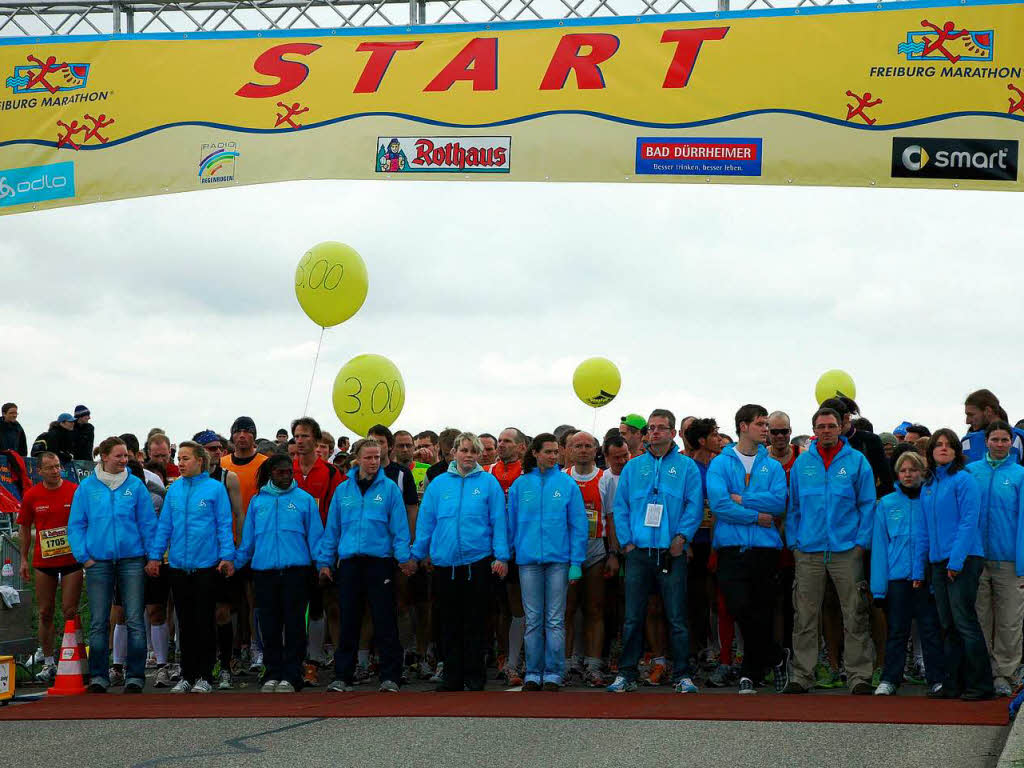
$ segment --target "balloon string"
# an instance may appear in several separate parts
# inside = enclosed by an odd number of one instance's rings
[[[593,409],[594,412],[592,430],[592,435],[596,435],[596,426],[598,411],[597,407]]]
[[[322,344],[325,328],[321,326],[321,332],[314,361],[313,368],[305,405],[303,412],[303,416],[308,415],[308,408],[318,363],[318,360]]]

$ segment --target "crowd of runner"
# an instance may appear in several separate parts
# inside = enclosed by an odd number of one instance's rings
[[[62,415],[29,447],[14,403],[3,404],[0,446],[10,463],[31,452],[40,478],[20,499],[21,576],[35,583],[44,683],[56,676],[54,615],[58,585],[65,619],[76,616],[84,586],[89,600],[89,692],[142,692],[151,666],[153,685],[181,693],[231,689],[241,676],[258,675],[262,692],[288,693],[326,683],[327,692],[348,691],[376,676],[380,691],[394,692],[411,679],[430,680],[442,691],[483,690],[491,662],[505,685],[532,691],[583,685],[621,693],[670,683],[678,693],[697,693],[699,684],[753,694],[763,685],[788,695],[846,686],[852,694],[892,695],[905,682],[923,684],[929,697],[977,700],[1009,695],[1020,682],[1024,620],[1024,432],[1012,426],[994,394],[982,389],[966,397],[967,435],[907,422],[877,436],[852,399],[826,399],[810,420],[812,434],[794,436],[788,414],[751,404],[734,413],[735,441],[711,418],[677,418],[666,408],[622,417],[617,427],[599,436],[566,425],[531,437],[511,426],[494,435],[450,429],[413,433],[378,425],[353,443],[326,434],[312,417],[298,418],[272,441],[260,440],[252,418],[238,417],[225,437],[207,428],[176,444],[161,430],[107,437],[94,446],[88,408]],[[64,478],[67,460],[94,458],[95,469],[79,486]]]

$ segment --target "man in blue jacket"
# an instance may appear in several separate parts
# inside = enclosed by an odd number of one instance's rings
[[[782,691],[787,681],[787,659],[774,640],[772,610],[775,604],[775,585],[782,542],[775,523],[785,510],[787,490],[785,472],[779,462],[769,457],[764,444],[768,429],[768,411],[760,405],[748,404],[738,410],[734,418],[739,442],[727,445],[710,464],[707,475],[707,494],[715,522],[712,545],[718,554],[718,580],[730,614],[740,624],[745,650],[739,685],[739,694],[753,694],[769,665],[775,669],[775,688]]]
[[[844,628],[844,659],[852,694],[871,694],[872,663],[868,605],[868,589],[864,573],[863,554],[871,542],[875,493],[874,476],[866,458],[841,436],[842,416],[832,408],[819,408],[811,421],[816,440],[797,458],[790,472],[789,509],[786,524],[786,537],[796,562],[794,593],[793,671],[785,693],[806,693],[813,685],[813,672],[819,649],[819,614],[827,579],[830,575],[840,598]]]
[[[336,489],[331,504],[317,562],[321,578],[335,581],[338,588],[341,634],[335,654],[335,679],[327,688],[328,692],[351,691],[353,682],[364,604],[369,602],[376,643],[380,653],[380,691],[397,693],[402,674],[403,651],[399,640],[393,579],[395,559],[399,562],[401,571],[409,577],[416,571],[416,562],[411,559],[408,520],[401,492],[396,484],[381,471],[381,451],[377,442],[370,438],[358,441],[353,447],[354,461],[359,470]]]
[[[669,623],[675,690],[680,693],[696,693],[697,689],[690,677],[686,598],[687,594],[687,567],[685,552],[701,521],[703,512],[703,491],[699,470],[692,460],[678,452],[673,441],[676,435],[675,418],[671,411],[656,408],[647,421],[648,451],[628,462],[620,477],[613,508],[616,534],[625,557],[625,617],[619,674],[608,688],[610,692],[636,691],[637,667],[641,653],[648,596],[655,584],[663,599],[665,614]]]
[[[962,439],[962,447],[967,463],[980,461],[985,458],[987,447],[986,431],[990,423],[997,420],[1008,421],[1008,417],[997,396],[989,389],[980,389],[966,396],[964,407],[966,420],[969,430]],[[1012,442],[1010,452],[1013,462],[1024,463],[1024,431],[1012,427]]]

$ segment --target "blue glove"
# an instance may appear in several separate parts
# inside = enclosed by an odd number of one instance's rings
[[[572,565],[569,570],[569,574],[568,575],[569,581],[576,581],[582,578],[582,571],[580,567],[576,565]]]

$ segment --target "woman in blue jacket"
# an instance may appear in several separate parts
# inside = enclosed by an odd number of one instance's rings
[[[244,523],[241,543],[235,553],[235,568],[242,568],[250,559],[264,652],[265,676],[261,690],[265,693],[292,693],[302,687],[301,669],[306,647],[304,615],[308,598],[308,583],[310,567],[315,560],[323,528],[316,499],[298,487],[293,478],[293,464],[287,455],[274,454],[260,466],[257,480],[260,491],[250,500]]]
[[[216,578],[228,578],[233,574],[234,544],[232,532],[232,510],[224,484],[209,477],[210,457],[205,448],[196,442],[188,441],[179,444],[177,458],[181,477],[167,490],[146,569],[148,575],[157,579],[165,551],[169,568],[168,575],[178,623],[182,668],[182,677],[172,689],[171,693],[210,693],[212,689],[216,642],[215,623]]]
[[[127,670],[124,693],[141,693],[145,684],[146,640],[143,613],[144,607],[145,559],[156,530],[156,520],[150,495],[144,483],[127,471],[128,453],[124,441],[117,437],[110,437],[101,442],[99,449],[100,460],[94,473],[83,481],[74,495],[68,525],[69,540],[74,556],[86,568],[86,587],[91,612],[89,665],[90,671],[89,692],[104,693],[109,688],[108,649],[109,621],[115,584],[123,602],[128,635]]]
[[[993,698],[993,682],[987,649],[976,611],[978,585],[984,562],[979,526],[980,498],[976,482],[970,473],[964,471],[965,461],[960,440],[949,428],[936,431],[928,441],[926,456],[931,475],[921,492],[921,513],[924,523],[914,529],[914,587],[924,586],[926,561],[940,621],[945,633],[945,678],[942,690],[928,693],[933,697],[981,700]]]
[[[523,691],[558,690],[563,683],[565,631],[564,620],[567,586],[582,578],[581,568],[586,556],[588,525],[582,495],[575,480],[558,469],[559,446],[554,434],[544,433],[535,437],[523,460],[523,473],[509,489],[507,503],[509,531],[518,565],[527,626],[525,635],[526,667]]]
[[[436,589],[442,647],[444,651],[444,678],[437,691],[483,690],[486,678],[484,659],[486,623],[480,619],[487,614],[492,594],[490,572],[505,579],[509,556],[504,492],[496,479],[482,469],[478,461],[483,449],[480,439],[472,433],[462,433],[455,440],[455,458],[445,473],[436,477],[428,486],[418,513],[412,557],[435,569],[433,583]]]
[[[977,612],[990,654],[995,694],[1009,697],[1013,691],[1010,682],[1020,662],[1024,617],[1024,516],[1024,467],[1018,464],[1011,450],[1015,435],[1007,422],[999,420],[990,423],[986,429],[986,452],[984,458],[968,465],[967,469],[977,481],[981,498],[980,529],[986,562],[980,580],[977,604]]]
[[[927,468],[924,460],[918,453],[911,451],[899,455],[894,467],[897,478],[896,492],[883,496],[876,504],[871,553],[871,590],[877,606],[885,606],[887,629],[885,660],[880,682],[875,691],[875,695],[892,695],[902,682],[907,643],[912,621],[916,620],[925,663],[929,693],[941,692],[944,673],[941,630],[934,600],[927,585],[914,589],[912,580],[913,544],[915,527],[922,524],[920,494]]]

